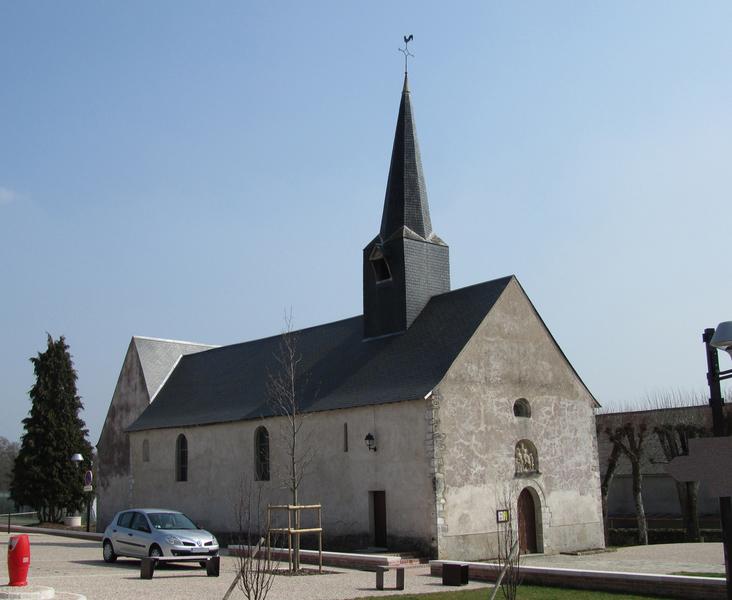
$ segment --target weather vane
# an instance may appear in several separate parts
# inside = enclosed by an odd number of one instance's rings
[[[404,54],[405,62],[405,75],[408,71],[408,57],[415,57],[408,49],[408,43],[413,40],[413,35],[411,34],[403,37],[405,45],[404,48],[397,49]]]

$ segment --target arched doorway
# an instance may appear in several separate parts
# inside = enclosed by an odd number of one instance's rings
[[[534,499],[528,488],[524,488],[520,494],[518,500],[518,508],[517,513],[518,517],[519,549],[522,554],[537,552],[536,512]]]

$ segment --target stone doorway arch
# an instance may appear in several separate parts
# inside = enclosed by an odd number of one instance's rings
[[[537,504],[539,501],[527,486],[521,492],[518,498],[517,507],[519,546],[520,553],[525,554],[538,552],[537,534],[537,509],[541,509]]]

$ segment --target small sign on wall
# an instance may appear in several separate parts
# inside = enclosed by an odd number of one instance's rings
[[[496,511],[496,521],[498,524],[505,523],[510,521],[510,509],[500,509]]]

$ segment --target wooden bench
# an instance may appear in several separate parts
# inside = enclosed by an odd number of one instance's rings
[[[379,565],[375,567],[376,571],[376,590],[384,590],[384,573],[388,572],[391,567]],[[393,589],[401,590],[405,590],[404,580],[404,567],[396,566],[398,567],[393,567],[396,571],[396,587]]]
[[[193,555],[189,556],[182,556],[146,557],[141,559],[141,566],[140,579],[152,579],[156,566],[161,562],[192,562],[205,563],[206,572],[207,576],[211,576],[218,577],[220,570],[220,556],[214,556],[202,555],[198,556]]]
[[[442,563],[442,584],[445,585],[456,586],[467,585],[469,580],[469,568],[468,564],[460,563]]]

